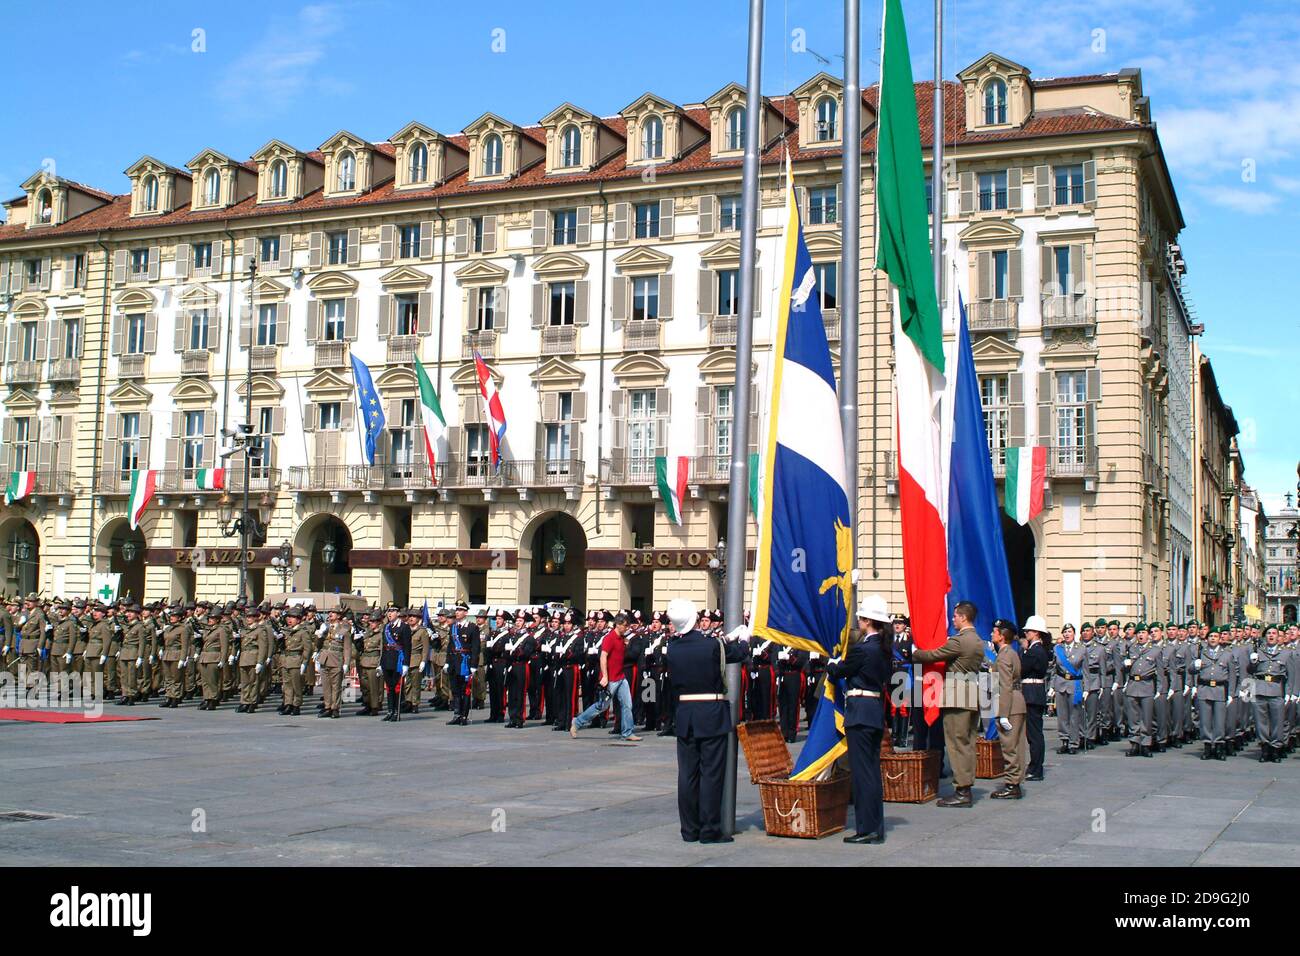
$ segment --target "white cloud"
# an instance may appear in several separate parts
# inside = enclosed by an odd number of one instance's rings
[[[1230,188],[1210,186],[1196,188],[1196,193],[1215,205],[1249,215],[1262,215],[1275,211],[1281,200],[1277,195],[1256,187],[1246,188],[1242,187]]]
[[[315,4],[302,7],[291,17],[274,17],[265,33],[248,51],[228,65],[216,93],[224,109],[236,119],[279,114],[289,110],[303,95],[314,92],[340,93],[340,83],[345,91],[351,87],[317,68],[325,59],[332,41],[340,37],[346,24],[341,7],[333,4]]]

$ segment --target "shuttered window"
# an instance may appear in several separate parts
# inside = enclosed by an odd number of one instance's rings
[[[984,95],[984,125],[999,125],[1007,123],[1007,89],[1004,81],[995,78],[985,86]]]
[[[277,266],[280,258],[280,236],[271,236],[260,239],[259,260],[263,265],[269,265],[273,268]]]
[[[146,315],[141,313],[125,316],[125,354],[144,354],[146,345]]]
[[[552,215],[552,244],[557,245],[568,245],[577,243],[578,212],[576,208],[572,209],[556,210]]]
[[[1086,371],[1065,371],[1056,373],[1055,379],[1056,445],[1056,461],[1061,464],[1086,464],[1088,437],[1087,432],[1088,413]]]
[[[479,216],[470,218],[472,242],[472,251],[477,252],[484,252],[484,217]]]
[[[660,117],[651,115],[642,122],[642,135],[641,142],[643,159],[658,159],[663,157],[664,143],[664,133],[663,122]]]
[[[63,359],[76,359],[81,357],[82,342],[81,333],[81,320],[77,318],[71,318],[63,320]]]
[[[981,211],[998,210],[1006,210],[1008,205],[1007,178],[1007,172],[1006,170],[980,173],[978,179],[979,184],[978,193],[978,207]]]
[[[1008,442],[1010,407],[1009,398],[1009,380],[1007,375],[980,375],[979,380],[982,407],[986,431],[986,437],[994,465],[997,469],[1004,467],[1005,452]]]
[[[130,472],[143,466],[140,459],[141,441],[140,427],[141,417],[139,412],[122,413],[119,419],[120,437],[119,467],[121,480],[126,481],[130,480]]]
[[[659,317],[659,277],[654,275],[649,277],[635,277],[632,281],[632,320],[638,320],[642,319],[655,320]]]
[[[1055,188],[1054,205],[1082,204],[1085,198],[1084,193],[1084,174],[1083,163],[1054,166],[1053,171]]]
[[[483,287],[476,290],[475,327],[477,331],[493,331],[496,321],[496,296],[497,290],[493,287]]]
[[[342,265],[348,263],[348,234],[345,230],[328,234],[328,264],[333,265]]]
[[[327,300],[323,303],[324,310],[322,332],[322,338],[326,341],[342,341],[346,336],[346,299],[339,298]]]
[[[550,306],[548,313],[548,325],[553,326],[560,326],[573,325],[575,321],[576,309],[576,285],[574,281],[549,283]]]
[[[717,310],[715,314],[721,316],[738,316],[739,304],[739,269],[729,269],[717,271]]]
[[[197,273],[201,270],[211,269],[213,248],[211,242],[205,242],[203,243],[195,243],[192,247],[192,257],[193,271]]]
[[[558,420],[545,425],[545,446],[547,475],[568,474],[572,442],[573,395],[570,391],[556,394],[556,415]]]
[[[270,464],[274,426],[274,407],[263,407],[257,411],[257,426],[249,444],[250,466],[253,478],[260,479],[266,478]]]
[[[204,439],[204,425],[205,411],[186,411],[184,415],[183,466],[187,477],[192,477],[195,470],[204,467],[203,453]]]
[[[333,402],[323,402],[318,405],[319,413],[318,426],[320,431],[334,431],[339,429],[341,424],[341,402]]]
[[[465,424],[464,428],[466,443],[466,469],[468,477],[480,477],[486,475],[490,467],[490,440],[487,427],[482,424]]]
[[[399,336],[416,335],[419,331],[419,304],[418,297],[414,295],[402,295],[395,298],[395,327],[394,334]]]
[[[734,391],[733,386],[719,386],[714,390],[713,439],[713,454],[720,460],[728,460],[731,455],[732,433],[732,402]]]
[[[138,279],[147,278],[149,271],[149,266],[150,260],[148,248],[131,250],[130,256],[131,268],[131,276]]]
[[[421,235],[421,228],[419,224],[401,226],[399,249],[399,258],[409,259],[420,257]]]
[[[503,159],[503,143],[501,137],[496,134],[491,134],[485,140],[483,146],[483,176],[490,176],[500,175],[502,171]]]
[[[814,263],[815,274],[820,302],[823,315],[829,310],[838,309],[838,263],[834,262]]]
[[[276,323],[278,308],[276,303],[259,304],[255,344],[259,346],[273,346],[277,344]]]
[[[210,324],[209,309],[191,309],[188,333],[187,348],[191,350],[206,350],[209,346]]]

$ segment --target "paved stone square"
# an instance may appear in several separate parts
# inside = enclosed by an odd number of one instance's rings
[[[335,864],[526,865],[1130,865],[1300,864],[1300,758],[1260,765],[1250,755],[1203,763],[1194,747],[1142,759],[1125,759],[1120,743],[1075,757],[1048,756],[1046,782],[1028,785],[1019,804],[988,800],[995,781],[978,781],[973,810],[941,810],[932,805],[886,805],[888,840],[884,846],[844,846],[838,835],[814,842],[768,837],[763,831],[757,791],[740,765],[737,842],[714,847],[682,843],[675,818],[675,741],[650,735],[640,745],[620,745],[603,730],[586,729],[577,741],[537,724],[515,731],[498,725],[446,726],[447,714],[424,712],[393,725],[372,717],[319,720],[312,716],[282,718],[272,708],[242,716],[228,703],[217,713],[110,705],[105,712],[160,719],[86,726],[0,722],[0,811],[23,810],[55,815],[47,821],[0,820],[0,846],[6,865],[326,865]],[[191,832],[198,811],[206,820],[206,832]]]

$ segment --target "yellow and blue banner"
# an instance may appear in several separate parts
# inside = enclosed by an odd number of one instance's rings
[[[765,439],[760,445],[759,533],[752,632],[760,638],[829,657],[842,655],[847,645],[852,601],[852,531],[843,439],[833,367],[823,321],[816,275],[803,235],[793,189],[787,176],[787,216],[783,244],[783,277],[775,333],[769,409]],[[827,772],[844,749],[842,704],[844,688],[828,678],[792,776],[809,780]]]

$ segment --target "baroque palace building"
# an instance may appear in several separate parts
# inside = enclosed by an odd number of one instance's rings
[[[301,563],[289,573],[298,591],[356,591],[378,601],[467,600],[498,605],[563,600],[580,607],[660,607],[677,594],[720,605],[722,576],[708,567],[726,525],[734,388],[744,88],[732,83],[699,104],[676,105],[648,92],[614,116],[599,117],[569,103],[525,126],[488,112],[454,135],[412,123],[378,143],[342,130],[311,151],[273,139],[247,161],[204,148],[181,168],[146,155],[129,167],[130,193],[113,195],[43,170],[29,178],[0,228],[0,312],[5,334],[0,469],[36,471],[34,495],[0,511],[0,586],[10,592],[87,593],[94,572],[120,572],[122,590],[148,600],[235,595],[239,538],[227,536],[244,490],[243,456],[229,457],[225,492],[201,490],[198,470],[222,465],[223,431],[252,421],[249,492],[266,530],[249,555],[254,596],[282,589],[272,558],[285,541]],[[997,476],[1005,446],[1048,445],[1048,504],[1029,527],[1004,526],[1020,615],[1179,618],[1190,598],[1193,480],[1191,325],[1178,293],[1180,212],[1137,71],[1036,81],[1024,67],[990,53],[947,83],[944,296],[950,327],[958,289],[966,301]],[[753,406],[764,405],[788,151],[837,364],[842,84],[822,73],[763,106]],[[886,282],[872,269],[875,86],[862,94],[863,157],[858,535],[861,587],[903,600],[894,455],[891,350]],[[371,367],[387,418],[374,466],[362,463],[351,357]],[[430,467],[418,435],[417,357],[429,371],[449,423],[447,456]],[[502,396],[508,426],[501,469],[492,470],[472,354],[481,353]],[[689,491],[680,528],[669,522],[655,490],[654,458],[690,455]],[[157,496],[134,533],[125,519],[131,471],[157,469]],[[933,85],[919,83],[916,95],[928,154]]]

